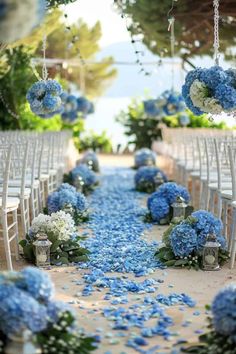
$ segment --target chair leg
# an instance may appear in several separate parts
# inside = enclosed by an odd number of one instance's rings
[[[231,232],[229,245],[230,257],[230,268],[231,270],[234,266],[236,250],[236,232],[235,234],[236,228],[236,209],[233,208],[232,223],[232,227]]]
[[[3,237],[5,253],[6,257],[7,265],[8,270],[13,270],[13,268],[11,256],[11,252],[9,240],[8,225],[7,217],[7,213],[3,211],[2,214],[2,219],[3,233]]]
[[[208,209],[211,213],[215,214],[215,192],[214,190],[210,190],[209,204],[209,208]]]
[[[30,207],[31,215],[31,219],[32,221],[35,217],[35,211],[34,196],[34,189],[32,189],[30,197]]]
[[[220,195],[218,192],[217,197],[217,216],[220,220],[222,216],[222,200]]]
[[[19,260],[19,242],[18,231],[17,214],[17,210],[14,210],[13,213],[13,221],[15,225],[14,225],[15,241],[14,239],[15,243],[15,254],[16,260]]]
[[[25,236],[27,232],[26,224],[25,211],[25,207],[24,198],[20,198],[20,217],[21,221],[22,229],[23,236]]]
[[[228,206],[227,201],[223,201],[223,209],[222,207],[223,211],[222,215],[223,229],[223,234],[226,235],[227,235],[227,218]]]

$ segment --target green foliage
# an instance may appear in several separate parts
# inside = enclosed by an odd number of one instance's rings
[[[89,132],[81,136],[75,143],[76,146],[79,151],[84,151],[92,149],[92,150],[96,152],[97,151],[101,152],[110,153],[112,150],[112,145],[111,140],[107,136],[105,131],[104,130],[101,134],[97,134],[91,130]]]
[[[55,265],[62,264],[68,264],[73,262],[77,263],[78,262],[83,262],[88,260],[88,255],[89,251],[87,249],[83,248],[79,245],[79,238],[72,240],[64,241],[58,240],[52,233],[47,235],[52,244],[50,250],[50,258],[51,264]],[[20,241],[20,245],[23,249],[24,257],[33,264],[35,261],[35,255],[33,241],[34,243],[35,239],[30,237],[27,235],[25,240]]]
[[[126,111],[121,111],[117,117],[116,116],[116,121],[123,125],[126,128],[125,133],[130,139],[128,144],[134,144],[136,149],[143,148],[141,147],[146,147],[151,148],[152,142],[156,140],[161,137],[161,131],[158,127],[158,123],[157,119],[153,118],[149,118],[145,116],[143,103],[137,100],[133,100],[128,107]]]
[[[175,21],[176,53],[186,60],[196,55],[213,55],[213,14],[212,1],[197,1],[183,0],[179,2],[173,2],[173,9],[170,16],[175,16]],[[131,31],[135,34],[143,33],[143,42],[151,51],[160,55],[170,56],[170,34],[167,30],[168,24],[168,14],[171,7],[171,1],[167,0],[160,1],[154,0],[137,0],[135,1],[127,0],[122,1],[124,12],[130,16],[132,20]],[[236,11],[236,3],[231,3],[231,6],[227,6],[227,2],[222,1],[220,8],[221,21],[220,26],[221,51],[224,53],[230,48],[235,46],[235,38],[233,28],[236,23],[236,19],[232,17],[232,13]]]
[[[93,344],[95,343],[94,338],[90,337],[86,337],[82,335],[78,332],[78,329],[72,330],[75,326],[76,323],[73,314],[68,311],[62,313],[58,321],[58,323],[50,325],[46,330],[41,332],[36,336],[36,340],[38,344],[42,349],[42,354],[51,354],[55,353],[62,354],[66,354],[70,353],[77,354],[87,354],[96,349],[96,348]],[[61,343],[64,342],[64,345]]]
[[[49,8],[52,7],[57,7],[61,5],[66,5],[74,2],[77,0],[47,0],[47,5]]]

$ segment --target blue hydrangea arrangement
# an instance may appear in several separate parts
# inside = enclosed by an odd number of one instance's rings
[[[42,80],[33,84],[28,91],[26,97],[30,105],[32,112],[42,118],[49,118],[63,111],[63,106],[64,94],[61,85],[55,80]]]
[[[95,152],[89,151],[85,153],[80,162],[83,164],[86,164],[91,170],[95,172],[99,172],[100,168],[99,167],[99,161],[97,156]]]
[[[135,168],[138,168],[142,166],[152,166],[156,164],[156,154],[151,150],[147,148],[142,148],[135,152],[134,158],[135,162]]]
[[[1,353],[12,335],[21,337],[25,330],[30,330],[34,336],[34,341],[42,351],[42,354],[46,354],[56,347],[58,353],[64,354],[69,353],[65,350],[72,348],[71,341],[73,338],[73,345],[77,350],[72,353],[78,353],[82,352],[89,353],[93,348],[93,339],[88,337],[87,338],[80,335],[78,329],[74,312],[68,305],[62,302],[55,302],[52,297],[54,287],[47,273],[32,267],[28,267],[19,272],[4,272],[0,273],[0,335],[1,345]],[[60,349],[62,345],[58,340],[63,338],[65,351]],[[51,340],[52,336],[56,337],[55,342]]]
[[[233,113],[236,109],[236,69],[231,69],[225,70],[221,67],[216,65],[210,68],[197,68],[189,72],[186,77],[185,82],[182,88],[182,94],[189,109],[196,115],[200,115],[204,113],[219,114],[223,112],[228,113]]]
[[[71,179],[73,185],[79,190],[81,190],[86,194],[94,190],[95,186],[98,184],[98,180],[96,174],[89,168],[87,164],[82,163],[71,170],[70,175],[70,181]]]
[[[235,354],[236,336],[236,292],[236,288],[235,284],[231,284],[220,290],[213,300],[212,305],[207,307],[208,310],[211,309],[211,315],[207,318],[208,324],[208,329],[207,333],[203,333],[199,338],[199,342],[192,344],[194,345],[189,344],[186,348],[184,347],[182,348],[184,353],[203,354],[221,354],[225,353],[230,354]]]
[[[51,214],[63,210],[71,214],[77,224],[82,221],[87,220],[87,214],[88,204],[85,196],[81,193],[76,191],[76,188],[72,186],[67,183],[63,183],[57,190],[49,195],[47,201],[47,210],[49,214]]]
[[[159,260],[168,266],[181,267],[185,267],[199,269],[201,265],[201,259],[203,247],[207,241],[207,236],[212,233],[214,233],[220,245],[220,251],[219,258],[222,265],[228,258],[228,252],[226,249],[226,239],[222,235],[223,226],[221,221],[211,213],[204,210],[200,210],[192,213],[188,218],[184,220],[180,218],[173,221],[169,228],[165,232],[162,239],[163,243],[163,247],[159,248],[156,254]]]
[[[134,177],[135,182],[135,186],[138,191],[149,193],[153,193],[156,189],[159,186],[163,183],[167,182],[167,177],[164,172],[160,169],[154,166],[143,166],[139,168]]]
[[[85,117],[89,114],[95,113],[94,112],[94,104],[85,97],[81,96],[77,98],[77,111],[81,113],[83,117]]]
[[[9,1],[3,0],[0,4],[0,42],[6,44],[14,42],[29,35],[33,29],[39,25],[43,19],[46,11],[46,0],[33,0],[23,1],[13,0]]]
[[[61,115],[63,121],[67,123],[72,124],[77,120],[78,116],[78,111],[77,98],[73,95],[67,95],[65,99],[64,105],[64,109]]]
[[[167,90],[163,92],[159,98],[159,99],[162,103],[162,107],[164,115],[171,116],[169,115],[174,115],[185,110],[186,108],[185,104],[184,99],[181,94],[178,93],[172,90]]]
[[[167,182],[162,185],[148,198],[147,202],[147,206],[149,210],[152,220],[158,223],[168,223],[171,209],[171,205],[175,202],[178,196],[182,197],[187,204],[190,200],[190,196],[186,188],[173,182]]]
[[[143,102],[144,108],[144,112],[148,115],[146,116],[153,117],[157,117],[161,116],[162,112],[162,110],[158,103],[159,102],[155,99],[150,99]]]

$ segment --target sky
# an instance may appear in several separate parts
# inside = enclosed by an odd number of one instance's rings
[[[102,48],[114,43],[121,42],[129,40],[129,35],[126,29],[124,20],[119,15],[113,8],[113,0],[78,0],[76,2],[66,6],[68,17],[71,21],[75,21],[79,18],[81,18],[90,25],[94,25],[97,21],[101,21],[103,35],[100,44]]]

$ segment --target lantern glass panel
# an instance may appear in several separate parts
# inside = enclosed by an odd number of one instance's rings
[[[37,234],[37,239],[34,243],[35,249],[36,263],[37,267],[46,267],[50,265],[50,248],[52,243],[48,240],[47,235],[42,233],[43,234]]]
[[[208,235],[207,241],[203,248],[203,252],[202,259],[203,264],[202,265],[204,270],[215,271],[213,270],[218,270],[220,269],[219,264],[219,249],[220,245],[217,241],[216,236],[212,234],[213,235]]]

